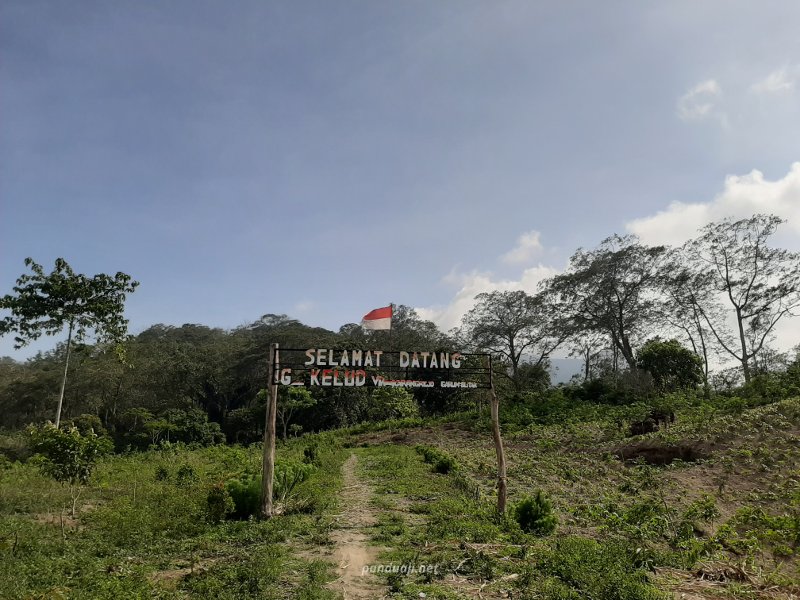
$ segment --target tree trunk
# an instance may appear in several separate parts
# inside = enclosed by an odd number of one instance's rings
[[[743,321],[741,314],[741,309],[737,307],[736,312],[737,322],[739,330],[742,354],[740,361],[742,365],[745,382],[746,384],[750,382],[751,378],[748,353],[747,352],[746,336],[745,335]]]
[[[61,384],[56,414],[55,425],[57,429],[60,425],[60,421],[65,390],[71,347],[71,340],[74,322],[71,319],[69,326],[64,372]]]
[[[492,384],[491,391],[491,409],[492,431],[497,458],[497,481],[498,495],[497,510],[499,514],[504,514],[506,510],[507,494],[507,486],[506,463],[500,429],[499,416],[499,402]]]
[[[261,518],[270,518],[273,514],[273,485],[275,454],[276,420],[277,396],[277,386],[274,382],[275,374],[274,369],[279,347],[277,343],[272,343],[270,347],[268,377],[268,396],[266,410],[266,419],[263,446]]]

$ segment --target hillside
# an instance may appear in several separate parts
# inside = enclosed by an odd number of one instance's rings
[[[69,517],[69,490],[41,475],[34,462],[2,462],[0,482],[0,598],[150,598],[605,598],[794,598],[800,591],[800,398],[760,406],[720,405],[683,406],[671,428],[635,438],[612,417],[581,419],[565,414],[559,424],[521,426],[506,422],[511,512],[499,519],[493,509],[494,455],[485,417],[467,412],[444,421],[387,422],[292,439],[278,448],[278,463],[288,466],[277,486],[282,514],[269,521],[227,519],[214,523],[207,500],[215,483],[258,472],[261,449],[219,446],[193,450],[180,445],[104,459],[79,500],[75,518]],[[523,532],[513,516],[513,505],[540,488],[551,501],[558,528],[547,536]],[[289,479],[305,464],[310,475],[292,488]]]

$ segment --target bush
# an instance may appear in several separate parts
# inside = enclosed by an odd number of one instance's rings
[[[69,423],[77,429],[84,436],[90,433],[93,433],[100,437],[107,437],[108,433],[102,422],[98,416],[91,414],[81,414],[81,415],[70,420]]]
[[[418,445],[415,450],[423,456],[424,461],[432,466],[434,472],[442,474],[447,474],[457,470],[458,465],[455,459],[451,456],[435,448],[428,446]]]
[[[666,600],[667,596],[659,592],[649,584],[641,551],[620,542],[599,543],[593,539],[570,537],[558,541],[541,556],[535,565],[537,571],[528,576],[520,578],[520,585],[544,585],[547,589],[547,597],[568,598],[590,598],[594,600]]]
[[[3,456],[12,462],[16,461],[23,462],[27,461],[33,453],[27,440],[22,432],[14,432],[16,433],[4,434],[0,433],[0,456]]]
[[[154,477],[156,481],[168,481],[170,477],[169,471],[162,465],[161,465],[156,468]]]
[[[230,480],[225,484],[225,488],[232,500],[233,508],[230,512],[232,518],[239,519],[247,519],[258,514],[260,510],[261,500],[261,491],[262,481],[261,477],[244,477]]]
[[[209,490],[206,501],[207,505],[208,520],[213,523],[218,523],[235,510],[235,504],[225,484],[217,483]]]
[[[237,519],[245,519],[257,515],[260,511],[262,495],[262,476],[243,475],[237,478],[229,480],[225,486],[233,501],[234,508],[231,512],[231,517]],[[314,465],[292,462],[276,462],[273,483],[273,500],[281,502],[285,502],[293,493],[297,485],[308,479],[315,470]]]
[[[97,436],[92,430],[84,436],[75,427],[60,429],[49,423],[41,427],[31,426],[28,430],[32,449],[41,455],[40,467],[43,472],[57,481],[69,485],[72,502],[71,513],[74,517],[76,504],[82,486],[87,484],[96,462],[100,457],[111,452],[113,445],[109,439]]]
[[[191,465],[183,464],[178,470],[176,476],[176,483],[179,485],[187,485],[197,479],[196,473],[194,469]]]
[[[533,497],[526,497],[519,502],[515,507],[514,512],[515,519],[523,531],[537,535],[544,536],[551,533],[555,530],[557,523],[557,518],[552,512],[552,503],[541,490],[537,490]]]

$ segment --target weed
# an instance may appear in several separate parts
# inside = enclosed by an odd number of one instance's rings
[[[557,523],[557,518],[552,512],[552,503],[541,490],[537,490],[533,496],[524,498],[514,507],[514,516],[521,529],[526,532],[542,536],[548,535],[555,530]]]

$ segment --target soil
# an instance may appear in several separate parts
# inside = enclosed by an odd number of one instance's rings
[[[357,456],[353,453],[343,465],[343,484],[340,505],[344,511],[337,516],[337,523],[330,536],[335,548],[330,559],[336,563],[338,578],[328,586],[334,590],[342,593],[345,600],[373,600],[385,597],[386,589],[375,576],[364,572],[364,568],[376,564],[380,548],[369,545],[365,528],[373,526],[377,523],[377,511],[370,505],[373,489],[356,475]]]

